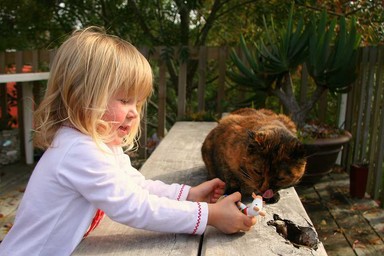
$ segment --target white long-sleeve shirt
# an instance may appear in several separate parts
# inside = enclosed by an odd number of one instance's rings
[[[43,155],[37,164],[32,174],[21,202],[13,226],[0,245],[0,255],[24,256],[29,255],[70,255],[79,243],[88,229],[97,209],[101,209],[113,220],[136,228],[164,232],[201,234],[205,231],[208,215],[208,207],[206,203],[201,203],[185,201],[190,189],[188,185],[173,184],[169,185],[159,181],[146,180],[142,174],[132,167],[129,157],[118,147],[111,148],[105,145],[98,146],[91,138],[72,128],[64,127],[59,130],[51,147]]]

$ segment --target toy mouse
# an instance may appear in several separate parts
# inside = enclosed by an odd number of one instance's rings
[[[252,198],[254,199],[251,204],[246,205],[239,201],[238,203],[237,201],[237,205],[240,211],[241,211],[248,216],[256,216],[261,215],[259,216],[264,216],[266,215],[265,211],[261,210],[263,209],[263,200],[262,196],[252,193]]]

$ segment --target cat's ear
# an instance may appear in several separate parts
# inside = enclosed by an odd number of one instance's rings
[[[247,133],[249,137],[249,141],[248,148],[250,152],[259,152],[263,150],[264,148],[265,141],[265,137],[266,135],[262,132],[256,132],[251,130],[247,130]]]
[[[264,132],[256,132],[251,130],[247,130],[247,133],[248,135],[251,140],[251,141],[255,141],[258,145],[263,145],[265,140],[265,136],[266,136]]]
[[[247,129],[247,134],[249,137],[249,138],[253,140],[255,136],[255,132],[251,130]]]

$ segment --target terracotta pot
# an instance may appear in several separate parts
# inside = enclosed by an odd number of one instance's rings
[[[308,157],[307,161],[306,170],[301,182],[301,184],[306,184],[310,185],[315,183],[319,181],[323,177],[331,172],[334,165],[337,159],[339,152],[344,148],[342,147],[351,140],[352,136],[348,131],[345,131],[344,134],[336,138],[327,138],[317,139],[311,142],[306,143],[316,147],[315,153]]]
[[[352,164],[350,167],[350,195],[351,197],[360,198],[364,198],[366,190],[367,180],[368,180],[369,164],[367,163],[355,163],[357,164]]]

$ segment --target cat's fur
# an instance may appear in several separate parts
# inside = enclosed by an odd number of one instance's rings
[[[257,110],[250,108],[244,108],[233,112],[220,120],[218,126],[213,129],[207,136],[202,147],[202,156],[207,169],[209,178],[217,177],[226,182],[226,192],[229,193],[239,191],[244,195],[248,196],[253,192],[261,194],[270,189],[275,193],[280,189],[292,186],[298,183],[303,175],[305,170],[306,160],[306,150],[303,145],[296,136],[296,127],[290,118],[284,115],[275,113],[270,110],[264,109]]]

